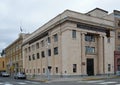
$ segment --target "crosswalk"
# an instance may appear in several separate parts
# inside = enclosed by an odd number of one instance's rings
[[[97,85],[110,85],[108,84],[120,85],[120,83],[119,82],[111,81],[99,80],[95,80],[97,81],[79,81],[76,83],[86,83],[92,85],[90,84]]]
[[[0,82],[0,85],[39,85],[40,83],[40,82],[28,81],[21,82],[17,81],[19,82],[15,81],[17,82]]]

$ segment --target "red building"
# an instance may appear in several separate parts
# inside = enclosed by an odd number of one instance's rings
[[[116,71],[120,71],[120,51],[115,51],[114,54],[114,64],[115,68],[114,66],[114,71],[116,74]]]

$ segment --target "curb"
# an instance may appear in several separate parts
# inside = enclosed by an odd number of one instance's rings
[[[114,77],[109,77],[97,78],[87,78],[81,79],[84,81],[97,80],[109,79],[114,78],[120,78],[120,76],[112,76]]]
[[[27,80],[39,82],[47,82],[49,80],[41,80],[30,78],[32,79],[27,79]]]

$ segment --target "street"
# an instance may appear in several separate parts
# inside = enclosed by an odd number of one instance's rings
[[[120,79],[119,78],[113,79],[98,80],[84,81],[80,80],[72,81],[64,81],[66,80],[62,81],[54,81],[40,82],[27,80],[19,79],[14,79],[10,77],[0,77],[0,85],[120,85]]]

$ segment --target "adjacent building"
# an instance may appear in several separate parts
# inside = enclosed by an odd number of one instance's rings
[[[69,10],[65,10],[65,11],[54,18],[38,29],[34,32],[28,37],[23,40],[22,48],[23,58],[23,68],[27,75],[48,75],[48,74],[52,76],[82,76],[89,75],[101,75],[111,73],[109,74],[114,74],[114,59],[115,41],[114,20],[112,16],[108,14],[108,12],[104,10],[97,8],[92,10],[87,13],[81,13]]]
[[[0,56],[0,72],[6,71],[6,66],[5,57]]]
[[[115,65],[115,73],[118,71],[120,71],[120,11],[116,10],[114,10],[113,13],[114,17],[115,29],[116,29],[115,32],[115,51],[114,53],[115,57],[115,61],[114,59],[115,63],[114,61]]]
[[[23,63],[22,50],[22,46],[21,48],[23,40],[23,39],[27,37],[29,34],[20,33],[19,36],[19,38],[17,39],[11,44],[7,47],[5,49],[5,54],[6,64],[7,72],[11,73],[11,74],[15,72],[19,72],[23,71]]]

